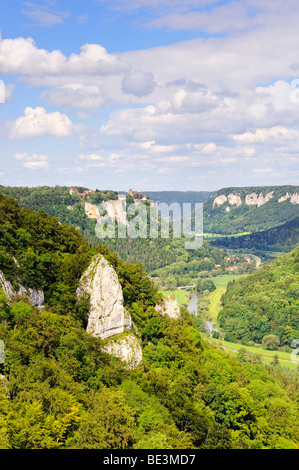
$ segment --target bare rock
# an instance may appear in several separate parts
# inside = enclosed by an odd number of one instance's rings
[[[180,307],[177,300],[174,296],[170,295],[163,302],[162,304],[157,304],[155,308],[156,308],[156,311],[164,316],[164,315],[168,315],[170,317],[174,319],[178,319],[180,316]]]
[[[240,196],[232,193],[228,195],[228,201],[230,205],[236,205],[238,207],[242,205],[242,200]]]
[[[288,193],[287,192],[285,196],[281,196],[278,200],[278,204],[279,203],[286,201],[286,200],[291,198],[291,195]]]
[[[219,206],[223,204],[227,201],[227,196],[225,195],[221,195],[216,197],[215,198],[213,203],[213,207],[217,206],[215,205]]]
[[[290,199],[290,202],[293,204],[299,204],[299,194],[297,193],[296,193],[292,195]]]
[[[143,357],[142,354],[142,350],[140,340],[132,333],[125,334],[126,335],[109,340],[106,344],[103,349],[104,351],[125,362],[128,369],[132,369],[138,367],[142,362]]]
[[[35,288],[27,288],[21,285],[19,286],[19,290],[15,291],[11,283],[5,279],[4,274],[0,270],[0,287],[2,288],[8,299],[10,301],[17,295],[27,296],[33,304],[40,308],[43,308],[45,304],[45,300],[44,293],[42,290],[37,291]]]
[[[274,192],[274,191],[267,193],[265,198],[261,192],[259,195],[256,193],[252,193],[248,195],[246,195],[245,202],[246,205],[255,205],[258,207],[266,203],[271,199],[273,198]]]
[[[87,329],[92,335],[104,339],[123,333],[126,330],[131,330],[133,325],[131,317],[126,311],[124,307],[124,302],[122,289],[116,273],[113,268],[103,256],[99,254],[94,257],[90,265],[81,278],[80,285],[77,291],[77,297],[79,298],[86,293],[90,295],[90,306]]]

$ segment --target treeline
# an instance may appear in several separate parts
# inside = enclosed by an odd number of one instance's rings
[[[219,325],[225,333],[225,338],[229,341],[246,343],[250,341],[261,344],[265,336],[274,335],[278,338],[278,346],[288,346],[292,340],[299,338],[299,248],[296,248],[289,253],[278,258],[249,276],[229,284],[223,300],[223,308],[218,317]]]

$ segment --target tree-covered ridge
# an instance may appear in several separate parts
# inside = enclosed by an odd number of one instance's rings
[[[0,338],[5,344],[5,362],[0,365],[0,448],[27,449],[77,448],[82,449],[142,449],[293,448],[299,445],[298,420],[298,375],[278,368],[239,362],[204,342],[189,313],[184,308],[178,321],[158,314],[153,306],[161,297],[141,265],[125,263],[103,246],[91,247],[75,229],[60,224],[57,219],[20,208],[14,200],[1,196],[0,201],[1,248],[2,256],[0,268],[10,279],[46,288],[46,307],[41,310],[32,305],[27,297],[16,297],[11,303],[0,291]],[[75,300],[74,286],[94,253],[101,253],[115,268],[123,289],[126,307],[132,316],[142,342],[144,364],[135,370],[129,370],[118,360],[102,351],[103,341],[85,332],[86,305]],[[35,260],[28,272],[22,268],[28,257]]]
[[[181,208],[183,208],[183,204],[191,204],[191,207],[194,207],[194,204],[199,203],[203,203],[211,197],[211,196],[216,194],[216,192],[206,191],[148,191],[144,191],[144,193],[149,199],[154,201],[158,203],[164,203],[169,204],[176,203],[180,204]]]
[[[213,246],[224,247],[235,249],[249,249],[264,250],[285,251],[289,251],[294,248],[299,244],[299,217],[298,217],[281,225],[259,232],[255,232],[247,235],[243,235],[236,237],[224,237],[217,240],[217,239],[210,242]]]
[[[235,234],[245,232],[254,232],[271,228],[285,223],[297,217],[299,213],[299,209],[298,204],[291,203],[289,198],[281,202],[278,202],[280,198],[289,194],[299,194],[299,186],[270,186],[268,187],[258,187],[224,188],[218,191],[215,197],[211,197],[204,205],[204,232],[212,233],[231,234]],[[266,194],[273,193],[273,197],[263,204],[259,206],[245,204],[246,196],[255,193],[258,197],[261,193],[265,198]],[[220,205],[214,204],[215,198],[223,195],[227,197],[230,193],[239,196],[242,201],[242,205],[231,204],[227,201]]]
[[[251,340],[257,343],[262,343],[263,338],[268,335],[274,335],[278,337],[280,346],[289,345],[291,340],[299,338],[299,247],[278,258],[247,277],[229,284],[223,300],[223,309],[219,314],[218,318],[220,326],[225,333],[225,338],[229,341],[239,341],[246,342]]]

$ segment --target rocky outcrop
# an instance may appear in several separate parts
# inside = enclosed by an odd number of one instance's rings
[[[255,205],[258,207],[259,207],[267,202],[271,199],[273,198],[274,192],[274,191],[267,193],[266,196],[262,196],[264,195],[261,193],[258,195],[257,193],[253,193],[246,195],[245,202],[246,205]]]
[[[265,204],[271,200],[274,196],[275,191],[271,191],[264,196],[262,192],[258,194],[255,192],[245,195],[245,204],[249,206],[252,205],[259,207]],[[216,206],[220,206],[226,203],[232,206],[234,205],[238,207],[242,205],[242,199],[240,195],[233,193],[231,193],[227,196],[224,194],[219,195],[214,198],[213,204],[213,208]],[[278,199],[278,203],[284,202],[289,199],[291,204],[299,204],[299,193],[290,194],[288,191],[284,196],[282,196]],[[230,208],[226,204],[225,211],[230,213]]]
[[[20,285],[17,291],[14,290],[11,283],[5,279],[4,274],[0,270],[0,286],[10,301],[17,295],[26,296],[30,299],[31,302],[39,308],[43,308],[45,304],[45,300],[44,293],[42,290],[37,291],[35,288],[25,288],[24,286]]]
[[[117,275],[114,269],[102,255],[98,254],[93,259],[89,267],[82,275],[77,292],[78,300],[85,294],[89,295],[89,301],[90,305],[88,319],[87,332],[106,341],[102,350],[118,358],[126,363],[129,369],[134,368],[141,364],[142,360],[142,355],[141,342],[132,331],[133,325],[131,317],[124,307],[124,301],[122,289]]]
[[[99,254],[94,257],[90,265],[81,278],[80,285],[76,292],[79,299],[84,294],[90,295],[90,306],[87,330],[94,336],[104,339],[123,333],[126,329],[131,330],[133,325],[131,317],[126,311],[124,307],[124,302],[122,289],[115,271],[105,258]]]
[[[238,208],[241,204],[242,206],[242,200],[240,196],[232,193],[228,195],[228,201],[230,205],[236,205]]]
[[[118,221],[116,222],[123,225],[128,225],[127,214],[126,215],[125,205],[123,201],[119,200],[111,200],[106,202],[102,202],[100,206],[101,208],[101,214],[98,206],[90,203],[85,203],[85,212],[88,218],[97,220],[100,224],[104,219],[103,211],[105,211],[109,219]]]
[[[216,197],[215,198],[213,203],[213,207],[222,205],[223,204],[227,201],[227,196],[225,195],[221,195]]]
[[[286,200],[291,198],[291,195],[288,193],[287,192],[285,196],[281,196],[278,200],[278,204],[279,203],[286,201]]]
[[[118,338],[116,338],[108,341],[104,347],[103,350],[108,353],[125,362],[128,369],[132,369],[137,367],[141,364],[143,359],[141,346],[140,341],[132,332]]]
[[[180,316],[180,307],[177,300],[174,296],[170,295],[161,303],[163,304],[157,304],[155,308],[157,312],[163,315],[167,315],[172,318],[177,320]]]
[[[293,204],[299,204],[299,194],[297,193],[295,193],[291,196],[290,201]]]

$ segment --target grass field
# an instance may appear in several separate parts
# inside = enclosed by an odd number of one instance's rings
[[[246,276],[249,274],[228,274],[226,275],[221,275],[214,277],[208,278],[211,280],[212,280],[216,287],[222,287],[226,288],[229,282],[233,280],[241,279],[241,278]]]
[[[224,287],[219,286],[210,294],[209,299],[209,312],[212,322],[216,322],[218,315],[218,314],[222,307],[221,304],[221,297],[225,292],[226,288]]]
[[[189,301],[189,297],[185,290],[177,289],[175,290],[164,290],[160,291],[165,298],[167,298],[169,294],[170,295],[174,295],[176,298],[180,306],[184,305],[188,305]]]
[[[275,355],[277,355],[279,359],[279,364],[294,370],[296,370],[299,364],[295,362],[292,362],[291,357],[291,353],[276,351],[272,351],[264,349],[258,347],[246,346],[238,343],[234,343],[220,340],[216,340],[210,337],[209,337],[208,341],[224,349],[228,353],[232,355],[236,355],[241,347],[242,348],[251,353],[258,354],[262,356],[262,361],[264,364],[268,364],[272,362]]]
[[[232,234],[226,234],[208,233],[204,233],[202,234],[204,239],[222,238],[227,237],[236,237],[244,235],[248,235],[252,232],[240,232],[242,233]]]

